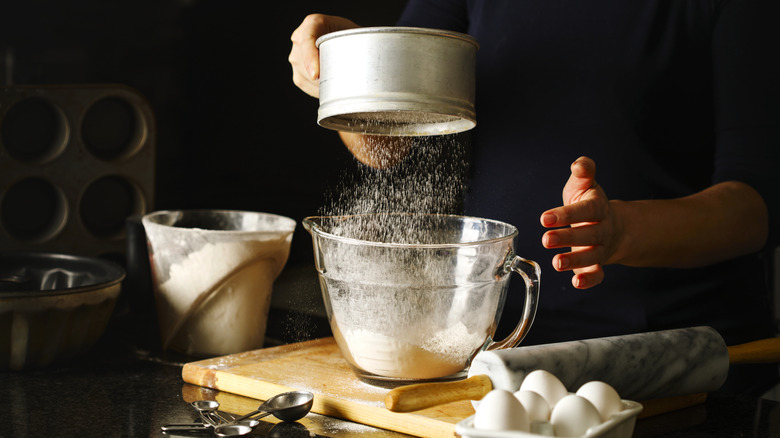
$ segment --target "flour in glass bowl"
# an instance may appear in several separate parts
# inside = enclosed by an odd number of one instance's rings
[[[433,379],[451,375],[461,371],[468,362],[472,352],[480,347],[484,341],[484,334],[470,333],[463,324],[458,324],[452,328],[436,332],[431,339],[406,339],[395,336],[388,336],[358,328],[346,329],[344,334],[333,335],[342,337],[349,347],[350,360],[361,369],[380,376],[410,379]]]

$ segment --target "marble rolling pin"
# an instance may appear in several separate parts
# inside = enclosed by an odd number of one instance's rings
[[[543,369],[557,376],[570,392],[591,380],[604,381],[616,389],[623,399],[639,401],[710,392],[719,389],[726,379],[731,364],[780,362],[780,338],[770,338],[728,348],[719,333],[710,327],[688,328],[592,339],[481,352],[473,359],[468,379],[454,382],[424,383],[395,388],[386,395],[385,404],[390,411],[409,412],[457,400],[479,400],[493,388],[517,391],[526,375],[535,369]]]

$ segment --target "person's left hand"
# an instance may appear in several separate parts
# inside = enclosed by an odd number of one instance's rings
[[[552,263],[557,271],[573,271],[572,285],[579,289],[590,288],[602,282],[604,278],[603,265],[607,263],[614,254],[620,240],[620,223],[605,193],[595,180],[596,167],[594,161],[586,157],[580,157],[571,166],[571,174],[563,190],[563,206],[545,211],[540,218],[542,225],[547,228],[559,228],[545,232],[542,238],[542,243],[545,248],[556,248],[571,247],[571,251],[554,255]]]

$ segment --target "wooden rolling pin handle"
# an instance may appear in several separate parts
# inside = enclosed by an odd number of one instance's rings
[[[387,394],[384,401],[387,409],[394,412],[411,412],[455,401],[466,400],[479,400],[493,389],[492,383],[487,375],[476,375],[464,380],[449,382],[413,384],[393,389]]]
[[[734,346],[728,347],[729,361],[732,364],[747,364],[770,363],[780,362],[780,338],[768,338]]]
[[[691,394],[643,401],[641,403],[643,407],[642,411],[638,414],[638,419],[646,418],[686,408],[702,404],[706,401],[707,397],[706,393]]]

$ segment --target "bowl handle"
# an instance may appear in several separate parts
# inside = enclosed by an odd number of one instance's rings
[[[538,304],[540,281],[541,270],[539,266],[536,262],[514,255],[509,262],[509,268],[523,278],[526,291],[522,317],[513,331],[504,339],[499,341],[487,343],[485,350],[492,350],[516,347],[524,338],[530,329],[534,321]]]

